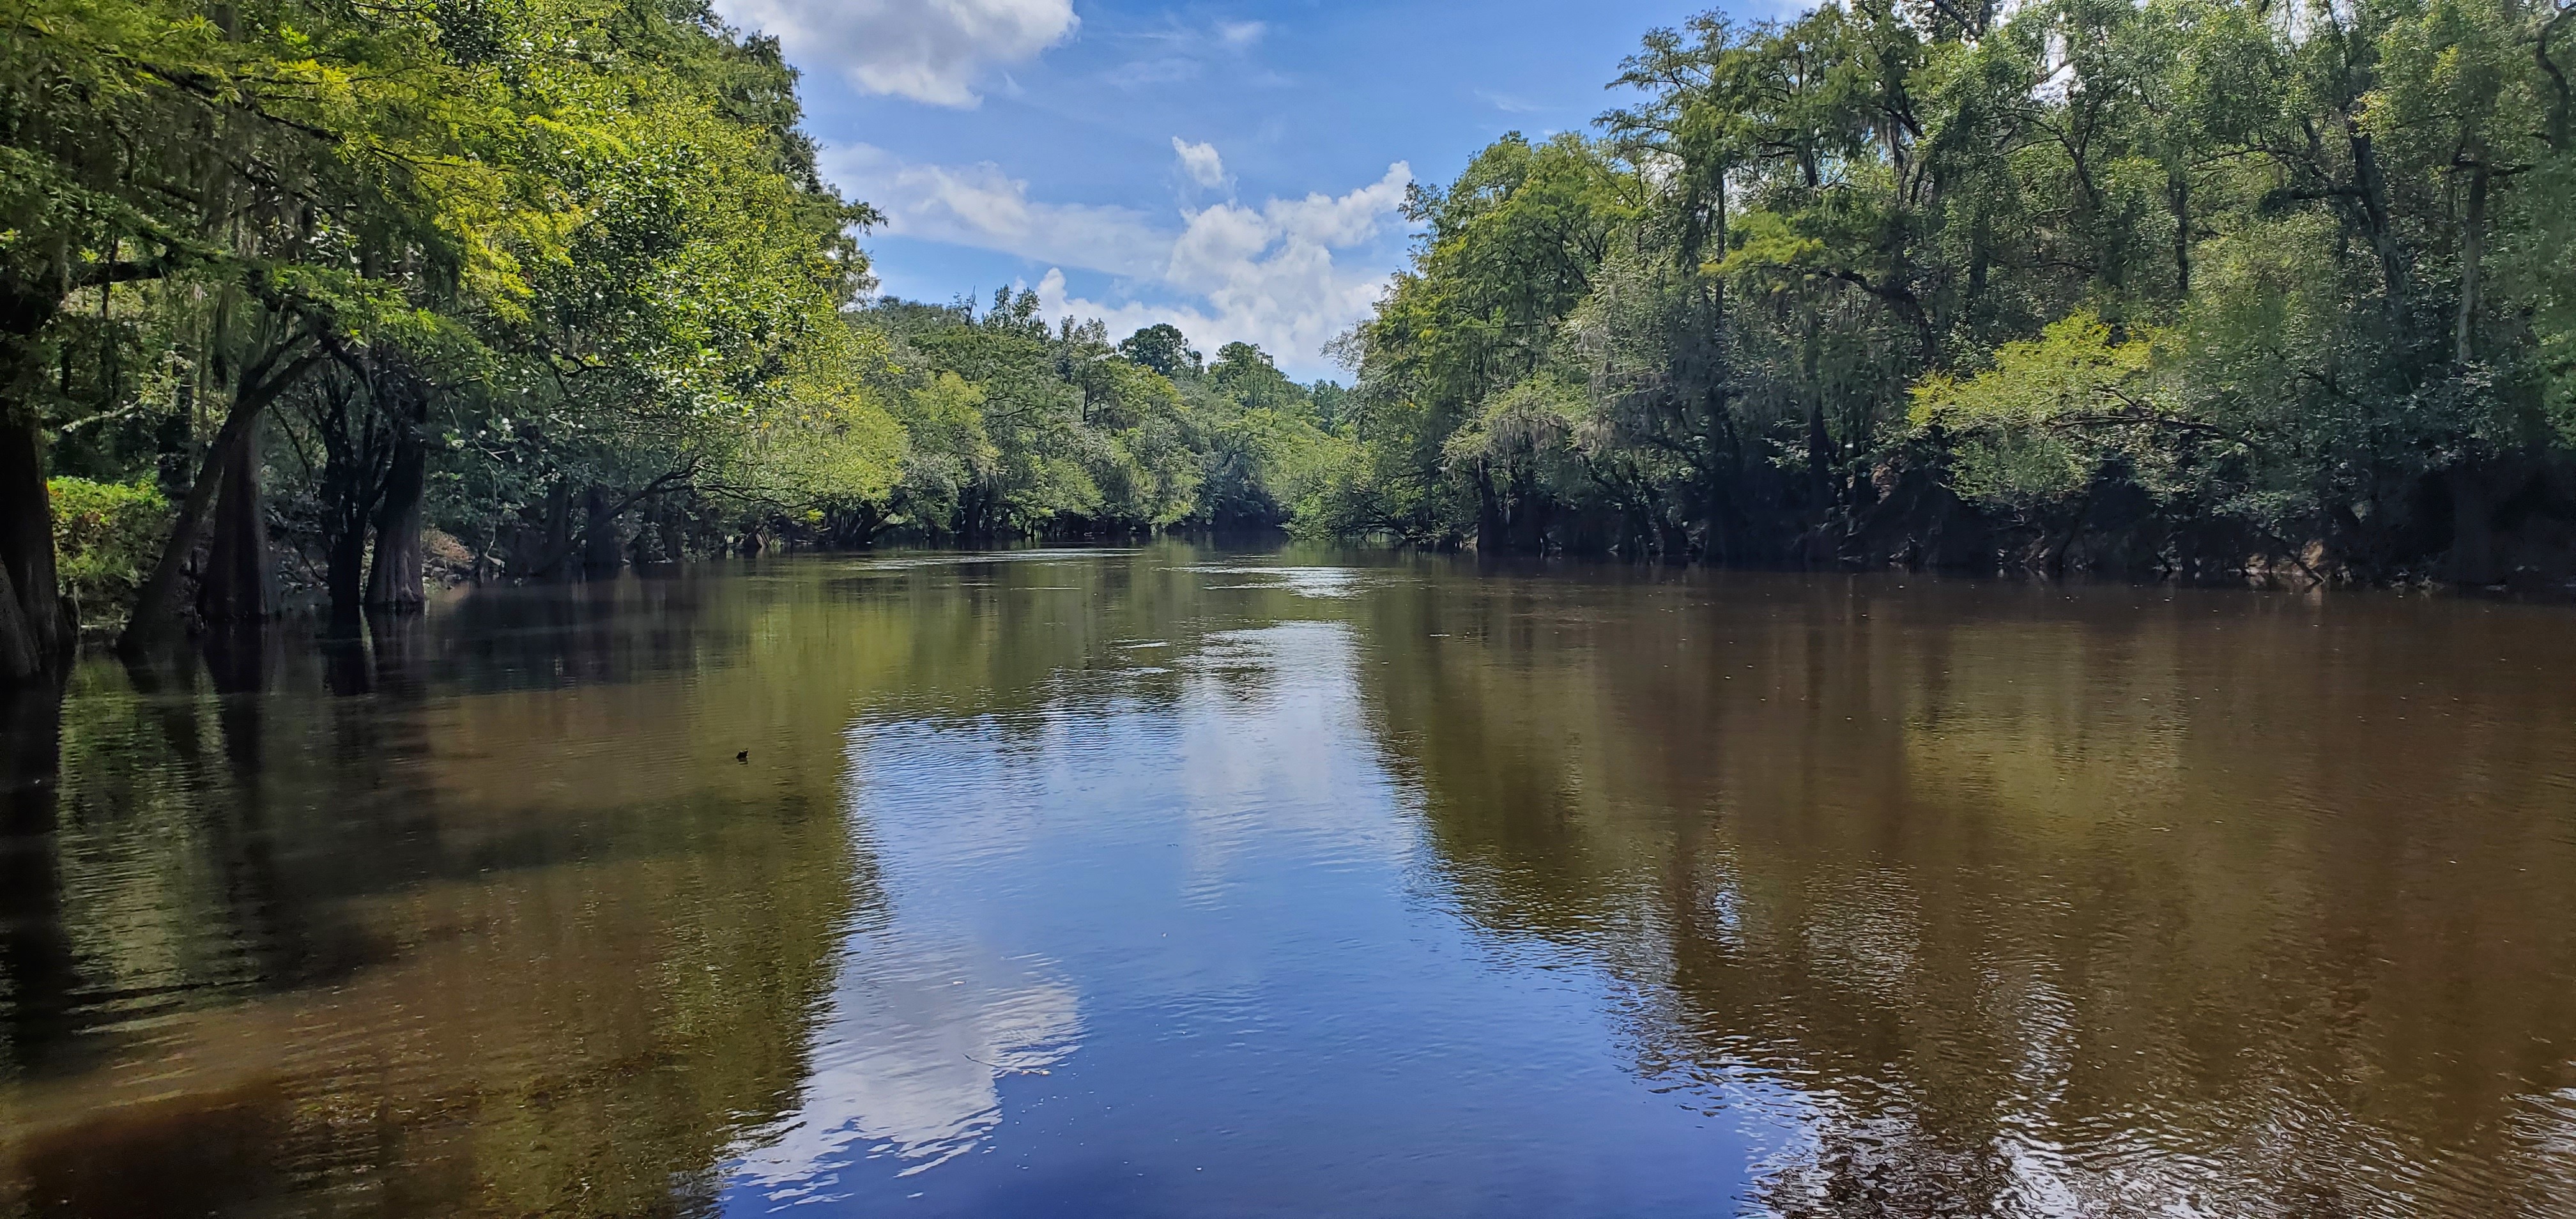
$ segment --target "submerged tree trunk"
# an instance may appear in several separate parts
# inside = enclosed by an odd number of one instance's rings
[[[33,419],[0,420],[0,573],[7,585],[0,593],[0,665],[0,685],[24,682],[58,671],[74,642],[58,585],[51,506],[40,449],[41,439]]]
[[[221,488],[213,520],[213,537],[199,589],[198,607],[205,622],[238,624],[258,622],[274,615],[278,607],[271,552],[267,536],[265,501],[260,487],[254,432],[246,430],[232,440],[222,455]]]
[[[265,407],[319,358],[309,354],[279,368],[288,350],[280,346],[246,376],[225,421],[178,510],[158,560],[142,589],[118,647],[129,654],[150,651],[175,641],[180,634],[179,593],[185,561],[193,550],[221,482],[222,462],[251,431]]]
[[[614,505],[606,488],[593,483],[586,491],[584,500],[583,573],[586,579],[596,580],[613,578],[623,567],[624,557],[618,529],[619,508]]]
[[[47,655],[34,628],[29,622],[5,566],[0,564],[0,691],[38,683],[50,672]]]
[[[325,571],[325,590],[331,616],[336,620],[345,622],[356,617],[363,600],[367,535],[364,525],[344,526],[326,540]]]
[[[39,680],[63,668],[74,642],[58,585],[50,499],[46,480],[39,418],[33,404],[12,394],[0,400],[0,573],[7,585],[0,595],[0,689]],[[0,285],[0,388],[15,389],[37,374],[28,364],[36,338],[59,312],[62,297],[58,286],[13,275]]]
[[[425,567],[423,540],[427,456],[416,419],[399,423],[394,458],[381,505],[377,513],[375,550],[364,602],[368,608],[407,612],[421,609],[425,603]]]
[[[322,508],[320,528],[325,554],[325,587],[334,622],[345,625],[356,620],[364,600],[369,532],[385,490],[385,437],[379,423],[381,416],[365,387],[351,379],[333,378],[324,380],[313,425],[326,451],[318,495]]]
[[[569,486],[559,480],[549,489],[542,512],[542,532],[545,549],[526,574],[533,578],[547,579],[560,578],[569,570],[568,565],[573,548],[572,512]]]
[[[681,513],[678,509],[666,509],[659,513],[659,533],[664,561],[676,564],[685,560],[686,548],[686,535]]]

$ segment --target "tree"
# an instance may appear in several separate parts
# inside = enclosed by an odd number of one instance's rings
[[[1202,364],[1199,353],[1189,348],[1183,332],[1168,323],[1158,323],[1139,330],[1118,345],[1118,352],[1122,358],[1168,377],[1197,371]]]
[[[1316,520],[1320,527],[1513,549],[1594,549],[1735,561],[2007,563],[2196,572],[2224,565],[2364,580],[2436,573],[2483,583],[2542,556],[2549,520],[2576,520],[2576,457],[2567,447],[2566,220],[2534,184],[2567,181],[2569,13],[2555,5],[2403,0],[2279,8],[2236,0],[2056,0],[2015,9],[1851,4],[1747,26],[1714,14],[1650,36],[1618,80],[1644,96],[1604,119],[1605,140],[1497,141],[1450,186],[1415,195],[1424,237],[1407,272],[1347,345],[1360,382],[1333,419],[1359,441]],[[2151,349],[2148,395],[2121,409],[2009,410],[2091,351],[2116,363]]]

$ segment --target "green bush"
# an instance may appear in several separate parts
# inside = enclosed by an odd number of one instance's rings
[[[85,629],[111,628],[126,616],[166,531],[171,508],[160,490],[148,484],[99,483],[77,478],[58,478],[49,482],[61,585],[76,605]]]

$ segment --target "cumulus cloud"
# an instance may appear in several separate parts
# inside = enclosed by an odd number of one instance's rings
[[[1205,188],[1218,189],[1226,186],[1227,178],[1220,155],[1211,143],[1188,143],[1176,135],[1171,142],[1184,172],[1192,181]]]
[[[1050,270],[1038,286],[1041,303],[1050,315],[1103,319],[1115,335],[1158,322],[1174,323],[1206,349],[1236,340],[1257,343],[1297,375],[1321,375],[1323,346],[1369,313],[1388,282],[1385,269],[1339,264],[1334,254],[1374,239],[1397,212],[1411,178],[1409,167],[1399,162],[1379,182],[1338,197],[1316,194],[1300,200],[1273,200],[1258,209],[1227,203],[1185,215],[1185,227],[1172,241],[1161,284],[1204,302],[1204,306],[1113,305],[1071,296],[1061,270]]]
[[[993,165],[946,166],[905,163],[880,150],[861,146],[827,150],[823,164],[838,186],[884,211],[894,234],[1008,253],[1050,266],[1036,288],[1049,315],[1103,319],[1117,335],[1161,321],[1178,325],[1205,351],[1230,341],[1255,342],[1298,375],[1323,375],[1322,347],[1370,311],[1387,283],[1389,268],[1352,261],[1351,253],[1373,242],[1397,222],[1412,171],[1404,162],[1392,165],[1380,180],[1340,195],[1317,194],[1250,205],[1231,201],[1163,218],[1126,208],[1051,203],[1031,198],[1027,185]],[[1104,302],[1074,297],[1064,268],[1108,273],[1180,303]],[[1223,174],[1214,148],[1175,140],[1175,148],[1194,180],[1203,181],[1191,149],[1203,149],[1208,172]]]
[[[1038,261],[1078,266],[1130,277],[1158,276],[1167,264],[1171,242],[1146,213],[1122,207],[1048,203],[1031,199],[1026,181],[1012,178],[992,162],[954,167],[908,163],[870,145],[826,148],[820,161],[827,176],[849,196],[868,201],[887,216],[886,233],[1003,252]]]
[[[1071,35],[1079,23],[1070,0],[717,0],[718,9],[728,21],[777,36],[795,62],[836,70],[859,89],[945,106],[971,107],[981,103],[974,84],[987,68],[1027,61]]]

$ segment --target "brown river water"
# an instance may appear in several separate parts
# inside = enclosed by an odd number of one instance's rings
[[[1548,566],[1322,551],[1236,554],[1162,543],[1134,550],[790,557],[606,584],[471,592],[350,641],[288,624],[179,673],[86,662],[63,703],[10,707],[0,830],[0,1216],[1467,1215],[2576,1216],[2576,609],[2423,597]]]

